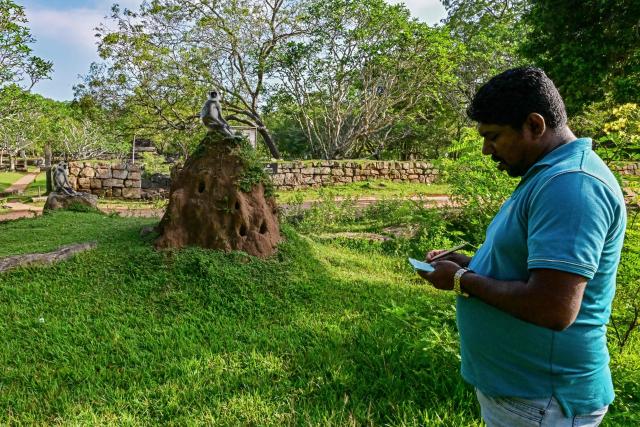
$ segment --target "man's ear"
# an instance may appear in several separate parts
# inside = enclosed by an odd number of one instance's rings
[[[546,130],[546,125],[544,117],[537,113],[530,113],[525,121],[525,125],[529,130],[534,138],[537,139],[543,135]]]

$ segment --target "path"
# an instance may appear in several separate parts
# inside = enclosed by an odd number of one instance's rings
[[[35,173],[29,173],[25,175],[20,178],[7,188],[0,194],[0,198],[1,197],[24,192],[29,185],[35,180],[39,173],[39,172]]]
[[[164,209],[152,209],[148,208],[134,209],[123,207],[116,207],[110,206],[99,209],[106,213],[116,213],[121,216],[128,217],[147,217],[151,218],[156,217],[160,218],[164,213]],[[385,199],[383,200],[404,200],[423,201],[425,206],[440,207],[451,204],[449,196],[444,194],[437,195],[421,196],[414,196],[407,198]],[[371,196],[354,199],[355,208],[364,208],[384,199]],[[283,204],[277,204],[281,209],[285,211],[295,208],[305,209],[309,209],[316,203],[321,202],[319,200],[306,201],[299,205]],[[346,200],[346,197],[336,197],[333,201],[340,202]]]
[[[387,198],[381,198],[373,196],[367,196],[353,199],[356,207],[363,208],[382,200],[387,200],[400,201],[404,200],[419,201],[423,201],[427,206],[440,207],[450,204],[450,197],[445,194],[433,194],[435,195],[413,196],[409,197]],[[301,206],[304,209],[308,209],[321,200],[310,200],[302,203]],[[339,196],[334,198],[334,202],[341,202],[348,199],[345,197]],[[285,210],[286,210],[294,206],[287,204],[279,204]]]
[[[7,202],[0,206],[0,208],[6,208],[12,210],[5,213],[0,213],[0,222],[10,220],[25,218],[30,218],[35,217],[42,214],[43,208],[18,202]]]
[[[0,207],[10,208],[11,212],[0,214],[0,222],[9,220],[34,217],[42,213],[43,208],[16,202],[9,202]],[[98,209],[107,214],[115,213],[123,217],[132,217],[161,218],[164,213],[164,209],[143,208],[137,209],[133,209],[125,207],[119,207],[109,206]],[[449,196],[445,195],[433,195],[429,196],[415,196],[404,199],[384,199],[387,200],[404,200],[423,201],[425,206],[440,207],[450,204]],[[378,198],[370,196],[353,200],[356,207],[361,209],[371,205],[381,200]],[[279,207],[286,211],[293,208],[310,209],[318,200],[304,201],[301,205],[279,204]],[[335,197],[336,202],[344,201],[345,197]]]

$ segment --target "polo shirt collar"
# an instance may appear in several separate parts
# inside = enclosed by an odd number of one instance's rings
[[[592,149],[592,138],[580,138],[571,142],[563,144],[547,154],[541,159],[533,165],[530,168],[523,176],[520,183],[521,184],[529,178],[537,173],[541,168],[555,164],[560,160],[585,151]]]

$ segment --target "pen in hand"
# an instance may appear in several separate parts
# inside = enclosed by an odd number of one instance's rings
[[[440,258],[450,254],[468,245],[468,244],[469,243],[465,242],[464,243],[446,251],[439,254],[431,258],[430,262],[434,261]]]

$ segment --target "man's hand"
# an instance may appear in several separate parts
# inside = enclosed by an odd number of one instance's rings
[[[461,266],[451,261],[444,261],[438,260],[431,263],[435,270],[432,272],[427,272],[418,270],[418,274],[423,278],[430,282],[435,288],[443,290],[453,290],[453,279],[455,272],[459,270]]]
[[[451,261],[463,267],[467,267],[472,257],[456,252],[454,252],[437,259],[442,262],[444,260]],[[432,250],[427,253],[425,257],[426,262],[430,263],[432,258],[446,251],[447,250]]]

